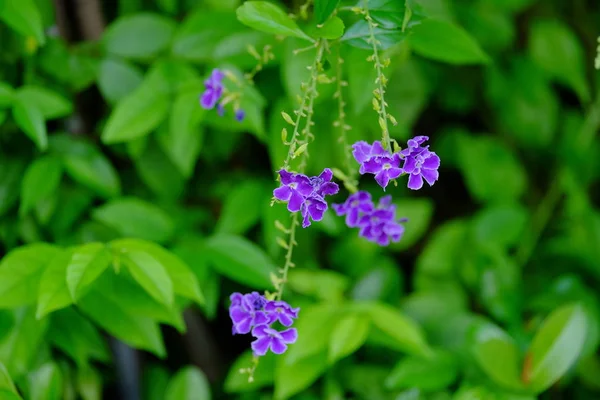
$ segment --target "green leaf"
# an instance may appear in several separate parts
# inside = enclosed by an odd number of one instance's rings
[[[26,85],[18,89],[16,96],[24,103],[30,104],[36,107],[41,113],[44,119],[53,119],[68,116],[73,112],[73,106],[71,102],[55,92],[42,87],[30,85]]]
[[[259,288],[270,288],[272,285],[270,278],[270,274],[276,272],[276,267],[268,257],[258,246],[244,238],[239,236],[223,235],[219,235],[209,238],[206,242],[206,246],[211,264],[219,273],[248,286]]]
[[[586,316],[582,308],[579,304],[564,306],[552,312],[546,319],[534,337],[525,359],[523,375],[529,389],[539,393],[547,389],[566,373],[578,358],[586,338],[588,325]]]
[[[384,333],[400,348],[407,353],[417,355],[428,355],[430,351],[425,339],[424,335],[418,325],[410,319],[401,314],[399,310],[395,309],[387,304],[375,302],[356,302],[353,306],[357,311],[366,313],[371,319],[372,324]]]
[[[63,398],[63,381],[61,372],[57,365],[51,362],[43,364],[40,368],[29,374],[28,378],[30,399],[33,400],[58,400]]]
[[[523,388],[519,372],[519,367],[521,360],[521,355],[514,341],[505,333],[500,329],[491,324],[484,325],[477,329],[474,335],[475,342],[472,346],[472,351],[476,361],[488,376],[497,384],[503,387],[514,390],[519,390]]]
[[[84,140],[65,135],[53,135],[50,139],[49,145],[51,151],[60,155],[63,161],[64,168],[73,180],[90,189],[104,197],[113,197],[118,195],[121,189],[118,174],[106,156],[99,151],[96,146]]]
[[[0,81],[0,108],[8,107],[11,106],[15,95],[15,91],[8,83]]]
[[[298,338],[296,342],[287,349],[286,353],[286,363],[293,364],[316,355],[326,355],[333,330],[340,317],[339,309],[328,303],[321,303],[302,308],[297,320],[294,325],[298,332]]]
[[[46,127],[42,112],[34,105],[23,101],[23,99],[15,98],[12,109],[12,113],[16,123],[23,131],[36,145],[42,151],[46,150],[48,142]]]
[[[332,40],[340,38],[344,34],[345,26],[342,20],[339,17],[335,16],[322,25],[318,25],[311,28],[308,32],[311,36],[318,38],[323,38]]]
[[[337,321],[329,339],[328,363],[333,364],[338,360],[351,354],[363,345],[367,338],[370,324],[369,320],[360,315],[349,315]]]
[[[260,367],[255,369],[253,382],[248,382],[248,375],[240,373],[241,369],[247,368],[252,366],[252,362],[253,356],[252,351],[247,351],[238,357],[230,368],[224,384],[224,389],[226,393],[239,393],[256,391],[261,388],[272,384],[274,380],[275,371],[277,356],[270,352],[260,358]]]
[[[288,284],[293,291],[303,295],[312,296],[324,301],[342,299],[346,290],[348,289],[350,282],[349,278],[337,272],[330,270],[319,270],[297,269],[291,269],[288,275]]]
[[[288,363],[285,356],[278,357],[278,363],[275,371],[275,391],[274,398],[277,400],[285,400],[307,388],[327,369],[327,359],[325,353],[320,353],[294,363]]]
[[[181,173],[160,147],[156,144],[154,140],[150,140],[135,161],[135,166],[138,173],[145,184],[159,197],[171,201],[179,198],[184,190],[185,181]]]
[[[171,20],[162,16],[149,13],[137,13],[133,15],[121,17],[108,27],[103,36],[103,43],[108,53],[127,58],[133,58],[146,59],[155,56],[163,50],[167,48],[171,40],[175,30],[175,23]]]
[[[405,225],[405,232],[400,242],[391,246],[394,250],[401,250],[409,248],[417,242],[426,232],[434,212],[434,204],[430,199],[422,198],[416,199],[412,198],[410,199],[401,199],[395,202],[398,215],[401,215],[408,218],[409,221]]]
[[[5,366],[1,361],[0,363],[0,388],[6,390],[11,393],[12,393],[17,396],[18,399],[21,399],[11,377],[10,376]]]
[[[300,29],[294,21],[282,10],[277,6],[271,3],[264,1],[246,1],[239,7],[236,12],[238,20],[244,24],[252,28],[260,31],[277,35],[288,36],[292,36],[311,41],[314,41]]]
[[[4,399],[5,400],[22,400],[22,398],[17,394],[13,392],[8,389],[0,388],[0,398]]]
[[[71,298],[75,302],[86,293],[89,287],[102,273],[110,264],[112,260],[112,255],[106,246],[102,243],[90,243],[74,248],[66,269],[66,281]]]
[[[477,240],[483,243],[497,244],[503,246],[513,246],[519,243],[522,237],[523,232],[529,220],[527,209],[519,204],[507,204],[487,207],[478,212],[474,217],[472,221],[472,229]]]
[[[263,201],[266,201],[265,186],[262,181],[256,180],[248,180],[238,185],[230,192],[225,200],[215,231],[216,233],[229,234],[242,234],[257,223],[261,216],[262,207]]]
[[[472,37],[462,28],[450,22],[441,20],[431,19],[427,19],[412,28],[408,40],[411,46],[417,54],[438,61],[446,62],[452,64],[468,64],[489,63],[489,58],[483,51]]]
[[[67,273],[67,267],[71,258],[71,251],[62,251],[51,259],[48,265],[45,269],[40,280],[36,318],[40,319],[47,314],[51,312],[65,307],[71,304],[72,300],[68,289],[65,277]]]
[[[126,61],[115,58],[115,59],[108,58],[102,61],[99,68],[98,75],[98,87],[104,98],[113,104],[119,101],[135,90],[143,82],[143,75],[140,70]]]
[[[416,357],[410,356],[403,359],[394,367],[385,381],[385,387],[390,390],[417,388],[428,392],[441,390],[452,384],[458,378],[458,365],[451,354],[443,352],[436,352],[430,357]]]
[[[195,165],[202,145],[203,133],[199,126],[205,112],[202,108],[198,106],[198,93],[184,93],[177,96],[173,104],[169,117],[169,126],[168,130],[159,130],[158,141],[164,151],[173,163],[185,178],[189,178],[193,175]]]
[[[129,198],[125,197],[114,200],[96,209],[92,212],[92,217],[96,220],[101,222],[114,229],[123,236],[129,236],[159,242],[164,242],[169,240],[172,236],[174,232],[174,223],[171,217],[162,210],[154,205],[137,198]]]
[[[88,365],[87,365],[77,370],[77,388],[82,400],[102,400],[102,379],[99,373],[94,369]]]
[[[143,376],[141,380],[142,386],[142,398],[149,400],[164,400],[167,386],[170,378],[170,374],[166,367],[154,363],[144,368]]]
[[[93,288],[87,295],[80,299],[78,304],[80,309],[91,319],[109,333],[126,343],[132,346],[149,351],[162,358],[166,355],[164,345],[159,327],[155,321],[148,317],[135,314],[128,309],[127,300],[121,301],[114,299],[100,290]]]
[[[37,299],[39,282],[44,267],[48,264],[50,260],[60,252],[59,249],[51,245],[43,243],[37,243],[20,247],[8,253],[0,262],[0,308],[11,308],[32,303]]]
[[[590,95],[587,82],[585,65],[586,59],[581,43],[575,33],[570,30],[568,26],[558,20],[536,20],[532,25],[528,43],[530,55],[535,62],[552,77],[572,88],[577,94],[582,103],[589,101]]]
[[[137,251],[145,252],[163,266],[167,272],[172,283],[174,293],[196,301],[201,306],[204,302],[204,298],[201,292],[198,280],[188,265],[185,264],[179,257],[156,244],[138,239],[119,239],[111,242],[110,247],[120,252]]]
[[[211,395],[208,380],[199,368],[192,366],[188,366],[179,370],[171,380],[166,390],[165,400],[211,400]]]
[[[96,327],[89,321],[80,314],[72,307],[68,307],[57,311],[51,314],[47,337],[50,342],[75,361],[80,368],[84,367],[92,360],[107,362],[111,359],[111,354],[107,345],[104,339]]]
[[[464,136],[460,142],[460,162],[459,166],[465,178],[466,184],[472,195],[478,200],[499,203],[513,201],[517,199],[524,193],[527,186],[527,177],[524,169],[514,152],[496,138],[483,136],[477,137],[470,137]]]
[[[321,24],[325,22],[333,12],[336,8],[339,3],[339,0],[315,0],[314,5],[314,16],[317,24]]]
[[[3,155],[2,162],[0,162],[0,216],[7,212],[15,203],[18,199],[22,183],[23,176],[26,165],[24,160],[17,157],[7,156]]]
[[[161,303],[169,307],[173,304],[174,299],[173,284],[165,268],[162,264],[157,261],[151,256],[145,252],[135,251],[128,251],[120,255],[120,259],[128,268],[134,279],[154,298]]]
[[[102,141],[107,144],[112,144],[131,141],[131,140],[147,136],[152,130],[156,129],[165,118],[169,110],[169,97],[165,95],[168,88],[168,84],[163,77],[157,74],[153,75],[148,74],[142,84],[134,91],[122,99],[117,105],[109,117],[101,137]]]
[[[347,29],[340,41],[347,41],[349,45],[358,48],[372,50],[373,46],[371,42],[371,34],[368,23],[363,20],[359,20]],[[406,34],[399,29],[387,29],[380,26],[373,28],[373,36],[378,42],[377,46],[378,50],[385,50],[401,42],[406,38]]]
[[[20,216],[25,215],[41,201],[50,198],[57,190],[60,184],[62,172],[62,166],[58,158],[50,156],[43,156],[31,163],[25,173],[22,184],[21,191],[21,201],[19,211]]]
[[[44,29],[42,19],[34,0],[24,0],[18,2],[18,4],[12,1],[3,1],[0,8],[0,20],[1,20],[13,29],[25,36],[32,36],[37,40],[38,44],[43,45],[45,42]]]

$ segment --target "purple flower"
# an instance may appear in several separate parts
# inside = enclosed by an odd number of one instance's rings
[[[419,190],[423,185],[423,178],[431,187],[437,181],[439,174],[438,169],[440,165],[440,159],[435,152],[428,151],[429,146],[420,146],[429,139],[427,136],[417,136],[407,141],[407,147],[399,152],[404,160],[403,171],[409,175],[407,187],[413,190]]]
[[[374,208],[370,193],[362,191],[360,191],[349,196],[343,204],[332,204],[332,207],[338,216],[346,215],[346,223],[348,227],[358,227],[359,215],[372,212]]]
[[[284,331],[280,332],[265,325],[256,326],[252,331],[252,335],[257,339],[250,344],[256,356],[264,356],[269,349],[276,354],[281,354],[285,352],[288,344],[294,343],[297,339],[297,331],[295,328],[291,328]]]
[[[218,101],[221,97],[223,93],[223,86],[222,81],[225,75],[221,70],[217,69],[213,69],[211,75],[205,82],[205,90],[200,97],[200,103],[202,107],[206,109],[210,109],[214,108]]]
[[[391,242],[398,242],[401,238],[404,232],[404,227],[399,223],[406,222],[406,219],[396,220],[395,205],[391,203],[391,196],[385,196],[381,198],[377,207],[373,204],[370,193],[360,191],[350,196],[345,203],[332,205],[338,216],[346,215],[346,224],[350,227],[356,227],[360,228],[359,235],[370,241],[377,243],[382,246],[387,246]]]
[[[278,321],[283,325],[287,327],[291,326],[293,322],[298,316],[299,308],[293,308],[287,303],[283,301],[269,301],[265,306],[265,311],[269,318],[269,325],[276,321]]]
[[[235,111],[235,119],[239,122],[243,121],[243,120],[245,117],[245,111],[241,109],[239,109]]]
[[[404,172],[400,167],[400,156],[397,152],[393,154],[384,149],[380,141],[375,141],[372,146],[362,140],[353,145],[353,157],[360,163],[359,174],[371,173],[375,175],[375,179],[380,186],[385,189],[391,180],[397,178]]]
[[[244,295],[240,298],[241,294],[237,293],[232,294],[230,298],[231,298],[232,303],[229,309],[230,317],[233,323],[232,333],[234,334],[238,333],[243,334],[250,332],[252,327],[268,323],[269,319],[264,311],[264,307],[267,301],[264,297],[255,292]]]
[[[283,169],[279,171],[282,186],[274,190],[274,197],[279,200],[289,202],[287,207],[290,212],[295,212],[300,211],[303,218],[302,224],[303,228],[310,226],[311,220],[316,221],[321,221],[328,206],[324,196],[336,194],[339,190],[339,186],[335,183],[331,181],[334,173],[327,167],[320,175],[311,177],[302,174],[289,172]]]

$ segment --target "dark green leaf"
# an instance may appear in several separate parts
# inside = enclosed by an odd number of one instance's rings
[[[112,259],[112,255],[106,246],[102,243],[90,243],[74,248],[66,270],[66,283],[72,299],[75,303],[86,292],[88,288],[104,271],[109,266]]]
[[[71,304],[72,300],[67,286],[67,282],[65,278],[67,273],[67,267],[71,258],[71,250],[65,250],[56,255],[50,260],[48,265],[45,269],[41,276],[38,292],[38,301],[37,305],[36,318],[40,319],[47,314],[51,312],[65,307]]]
[[[489,58],[481,49],[477,43],[468,33],[458,26],[446,21],[433,19],[427,19],[412,28],[408,39],[411,46],[419,55],[439,61],[455,64],[489,63]]]
[[[364,20],[360,20],[348,28],[340,41],[347,41],[349,45],[363,49],[373,50],[373,45],[370,40],[373,36],[378,43],[376,47],[380,50],[385,50],[401,42],[406,38],[406,34],[402,32],[399,28],[387,29],[379,26],[373,28],[373,34],[371,34],[368,23]]]
[[[327,358],[324,352],[293,363],[287,362],[285,356],[278,358],[278,362],[276,370],[275,381],[275,399],[280,400],[285,400],[307,388],[327,369]]]
[[[430,392],[444,389],[453,383],[456,379],[458,375],[458,365],[451,354],[440,352],[435,352],[432,356],[426,358],[409,356],[401,360],[394,368],[386,379],[385,384],[386,388],[391,390],[415,388]]]
[[[162,16],[148,13],[139,13],[134,15],[122,17],[109,26],[103,36],[103,41],[107,52],[118,56],[134,58],[150,58],[167,48],[171,40],[175,30],[175,23],[171,20]]]
[[[315,0],[314,5],[314,13],[315,19],[317,24],[321,24],[325,22],[333,12],[336,8],[339,3],[339,0]]]
[[[152,364],[144,368],[143,376],[141,381],[142,385],[142,398],[149,400],[164,400],[167,386],[170,378],[170,374],[166,367],[156,364]]]
[[[0,308],[11,308],[32,303],[37,299],[39,282],[44,268],[55,255],[59,254],[60,250],[52,245],[41,243],[37,243],[20,247],[12,251],[2,258],[0,262]]]
[[[28,378],[29,384],[29,392],[31,400],[59,400],[63,398],[63,381],[60,369],[57,365],[51,362],[43,364],[40,368],[29,374]]]
[[[268,33],[285,36],[292,36],[311,41],[314,41],[303,32],[291,18],[282,10],[277,6],[266,1],[246,1],[236,11],[238,20],[244,24],[254,29]]]
[[[321,303],[307,307],[303,307],[300,312],[297,320],[294,324],[294,328],[298,329],[298,338],[296,342],[290,346],[286,353],[285,359],[287,364],[295,364],[312,357],[316,355],[326,355],[330,344],[330,338],[336,324],[340,317],[339,310],[327,303]]]
[[[97,360],[106,362],[110,360],[111,356],[109,349],[103,337],[94,325],[80,314],[73,307],[69,307],[52,313],[47,338],[51,343],[73,359],[79,367],[83,367],[88,364],[91,360]]]
[[[19,212],[20,215],[25,215],[41,201],[49,199],[57,190],[60,183],[62,172],[62,166],[58,158],[50,156],[45,156],[37,159],[31,163],[25,173],[22,184],[21,191],[21,202]]]
[[[93,211],[92,215],[94,219],[99,221],[116,230],[123,236],[127,236],[160,242],[164,242],[170,239],[174,232],[174,223],[170,216],[161,209],[152,204],[146,202],[136,198],[119,198],[103,205]]]
[[[6,156],[3,155],[2,161],[0,164],[0,216],[2,215],[12,207],[18,199],[22,183],[23,176],[26,165],[24,161],[19,158]]]
[[[408,218],[408,222],[404,224],[405,226],[405,231],[401,241],[397,244],[392,245],[392,249],[399,250],[409,248],[417,242],[427,230],[432,216],[433,216],[434,208],[433,202],[428,199],[402,199],[393,203],[397,205],[397,214],[402,216]]]
[[[247,351],[238,357],[230,368],[224,384],[224,389],[226,393],[235,393],[256,391],[258,389],[272,384],[274,380],[275,371],[275,367],[277,356],[270,352],[260,358],[260,367],[255,369],[253,382],[248,382],[248,375],[240,373],[240,370],[251,367],[253,356],[252,351]]]
[[[219,273],[246,285],[258,288],[270,288],[272,285],[270,278],[270,274],[275,272],[276,268],[274,264],[262,250],[253,243],[242,237],[226,235],[219,235],[212,237],[206,241],[206,248],[209,253],[210,263]]]
[[[266,201],[268,196],[262,181],[254,180],[249,180],[238,185],[230,192],[225,200],[215,231],[216,233],[233,234],[243,234],[250,228],[257,223],[260,218],[262,209],[261,204]]]
[[[370,324],[369,320],[360,315],[349,315],[339,320],[334,327],[329,340],[328,362],[331,364],[342,358],[354,352],[363,345],[367,338]]]
[[[158,196],[170,200],[178,199],[184,189],[185,181],[182,174],[159,146],[152,140],[145,146],[135,161],[136,170],[146,185]]]
[[[199,368],[191,366],[180,369],[171,380],[166,390],[165,400],[210,400],[211,396],[209,384],[207,379]]]
[[[99,68],[98,77],[98,87],[103,96],[111,103],[116,103],[131,93],[140,85],[143,80],[143,75],[140,70],[124,60],[108,58],[102,61]]]
[[[480,211],[473,219],[473,224],[472,229],[477,240],[483,243],[497,244],[503,246],[514,246],[520,241],[528,220],[527,210],[522,206],[518,204],[501,205],[488,207]]]
[[[71,114],[73,110],[72,103],[64,98],[60,95],[52,91],[42,87],[30,85],[21,87],[18,90],[16,96],[25,103],[35,106],[41,113],[44,119],[53,119],[67,116]]]
[[[523,374],[524,380],[530,389],[538,393],[544,391],[565,374],[578,358],[586,337],[588,324],[586,316],[581,306],[577,304],[564,306],[556,310],[549,315],[534,337],[526,357]]]
[[[45,123],[42,112],[34,105],[27,103],[17,97],[13,104],[12,111],[13,117],[19,127],[36,145],[42,151],[46,149],[48,144],[47,132]]]
[[[89,366],[84,366],[77,370],[77,389],[83,400],[101,400],[102,396],[102,379],[100,375],[96,370]]]
[[[0,108],[8,107],[11,106],[15,95],[15,91],[14,90],[8,83],[0,81]]]
[[[0,6],[0,19],[9,26],[23,35],[33,37],[37,40],[38,44],[43,45],[45,42],[44,28],[41,16],[37,7],[33,0],[22,0],[18,4],[12,1],[4,1]]]

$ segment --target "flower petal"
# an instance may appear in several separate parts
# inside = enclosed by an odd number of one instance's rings
[[[438,169],[440,165],[440,159],[438,155],[437,157],[437,153],[431,152],[429,158],[425,159],[422,165],[422,168],[427,169]]]
[[[411,156],[409,156],[404,160],[404,164],[402,168],[406,173],[412,173],[416,167],[417,163],[415,158]]]
[[[251,343],[251,347],[254,352],[257,356],[261,356],[265,355],[271,345],[272,341],[272,338],[268,336],[264,336],[256,340]]]
[[[287,209],[291,212],[296,212],[300,210],[305,201],[304,197],[299,194],[298,191],[292,190],[290,200],[289,200]]]
[[[421,169],[421,174],[430,186],[432,186],[437,180],[439,176],[439,172],[437,170],[427,169]]]
[[[247,315],[249,316],[238,323],[234,325],[237,332],[242,334],[246,334],[250,332],[252,328],[252,319],[250,315]]]
[[[269,319],[265,313],[261,311],[257,311],[254,316],[254,318],[253,322],[255,326],[258,326],[269,323]]]
[[[389,177],[386,170],[382,170],[375,175],[375,179],[378,184],[383,188],[385,189],[389,182]]]
[[[278,171],[280,177],[281,183],[285,185],[289,185],[290,183],[294,182],[294,178],[293,180],[295,174],[291,173],[284,169],[282,169]]]
[[[271,351],[276,354],[283,354],[287,349],[287,345],[281,339],[273,337],[271,340]]]
[[[289,201],[292,194],[292,190],[289,187],[285,185],[275,189],[273,192],[274,197],[279,200],[284,201]]]
[[[330,195],[334,195],[338,193],[339,191],[339,187],[336,183],[332,182],[325,182],[321,187],[318,193],[322,196]]]
[[[297,342],[296,341],[298,336],[297,331],[295,328],[291,328],[284,331],[280,332],[280,334],[284,342],[289,344]]]
[[[419,190],[423,185],[423,180],[420,173],[417,174],[409,174],[408,182],[407,187],[410,189],[415,190]]]
[[[332,180],[333,174],[330,168],[325,168],[321,174],[318,177],[328,182]]]

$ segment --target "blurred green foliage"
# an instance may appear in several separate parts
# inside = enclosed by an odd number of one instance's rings
[[[462,0],[277,1],[203,0],[121,0],[117,2],[82,2],[30,0],[0,0],[0,271],[0,398],[5,399],[111,399],[132,372],[115,367],[124,355],[114,350],[114,338],[138,350],[143,399],[401,399],[470,400],[587,399],[600,397],[600,262],[599,170],[600,76],[593,68],[600,7],[594,1]],[[346,152],[337,129],[336,71],[341,58],[349,141],[381,139],[377,115],[370,107],[376,74],[370,61],[374,36],[379,42],[380,56],[390,59],[386,100],[398,123],[390,126],[390,134],[400,143],[417,134],[428,135],[443,164],[436,185],[416,193],[389,186],[400,214],[409,218],[402,241],[386,249],[362,240],[329,210],[323,221],[298,232],[294,263],[285,291],[286,301],[302,308],[297,323],[299,338],[284,356],[262,356],[251,383],[239,370],[252,366],[248,338],[232,335],[227,309],[231,291],[272,290],[271,276],[284,259],[274,221],[289,222],[284,205],[269,206],[275,171],[281,167],[287,151],[281,140],[281,111],[292,112],[315,57],[314,42],[328,39],[324,76],[314,107],[314,135],[307,172],[316,175],[325,167],[345,169]],[[237,76],[245,120],[237,123],[229,110],[223,118],[198,106],[205,79],[216,66]],[[248,82],[243,76],[258,65],[254,54],[266,48],[274,55]],[[376,27],[351,11],[366,4]],[[377,190],[365,178],[361,188]]]

